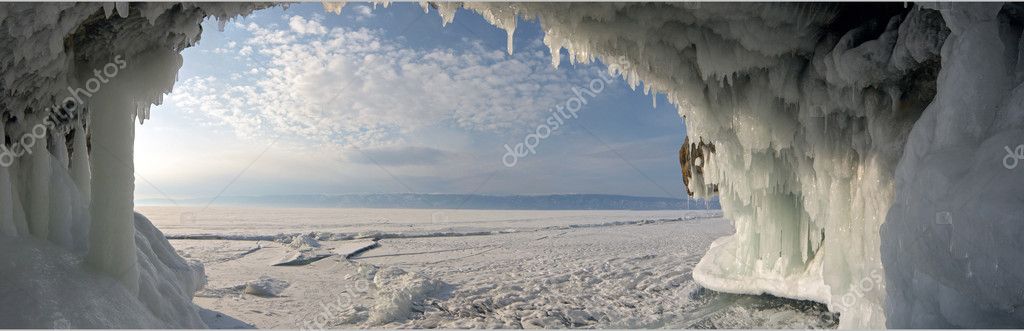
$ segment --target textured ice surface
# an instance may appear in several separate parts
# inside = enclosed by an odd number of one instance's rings
[[[887,312],[890,327],[951,328],[955,327],[1018,328],[1024,325],[1024,266],[1021,262],[1024,250],[1021,240],[1024,236],[1024,169],[1006,166],[1007,158],[1024,157],[1008,151],[1024,143],[1024,36],[1021,32],[1022,9],[992,3],[967,5],[937,5],[952,32],[942,48],[943,64],[937,84],[937,96],[914,126],[896,174],[896,194],[881,236],[885,273],[888,284]]]
[[[593,211],[530,212],[528,221],[502,211],[469,211],[478,221],[466,220],[464,215],[430,224],[442,227],[470,222],[477,227],[505,228],[516,231],[468,236],[406,237],[381,238],[379,247],[347,260],[337,255],[302,266],[272,267],[267,264],[293,248],[282,242],[261,242],[262,248],[250,253],[255,241],[227,239],[183,239],[170,241],[185,255],[206,262],[211,284],[197,296],[199,306],[220,312],[225,319],[236,319],[263,328],[355,328],[374,327],[397,328],[572,327],[589,328],[660,327],[689,328],[831,328],[837,325],[837,314],[826,312],[823,305],[769,297],[723,294],[701,289],[692,278],[692,269],[714,239],[732,232],[729,222],[719,217],[698,217],[706,212],[674,211],[685,221],[632,223],[627,220],[651,216],[645,210],[604,216],[601,226],[583,226]],[[300,219],[303,226],[330,228],[341,226],[328,215],[333,212],[339,218],[360,211],[373,215],[374,210],[269,209],[231,210],[235,218],[218,220],[204,215],[204,221],[176,231],[208,232],[232,224],[245,228],[262,221],[251,216],[272,214],[283,219]],[[266,275],[292,284],[278,299],[243,295],[238,285],[250,280],[252,275]],[[352,240],[321,240],[321,248],[338,251]],[[154,223],[172,225],[178,218],[162,207],[166,219],[155,218]],[[410,228],[416,218],[388,223],[396,228]],[[292,225],[280,221],[277,228],[260,227],[266,232],[290,230]],[[424,211],[395,210],[394,214],[418,215]],[[227,213],[220,208],[213,215]]]

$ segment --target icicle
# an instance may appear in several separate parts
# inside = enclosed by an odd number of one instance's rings
[[[29,199],[28,221],[31,234],[40,239],[46,239],[49,235],[50,211],[49,200],[51,157],[46,148],[48,137],[45,126],[38,124],[25,137],[35,137],[31,144],[25,145],[26,153],[32,152],[27,156],[29,160],[28,179],[30,184]]]
[[[455,15],[458,9],[461,5],[457,3],[447,2],[438,2],[434,4],[437,6],[439,15],[442,19],[442,26],[446,26],[454,21]]]
[[[333,0],[329,1],[323,1],[322,4],[325,10],[325,11],[333,13],[337,15],[341,14],[342,10],[347,3],[347,1],[336,1]]]
[[[50,215],[48,241],[69,249],[74,249],[74,240],[72,234],[72,217],[73,199],[78,197],[78,193],[68,173],[68,157],[66,143],[61,134],[54,130],[50,133],[50,140],[53,145],[53,160],[50,164],[50,190],[49,202]]]
[[[798,220],[800,223],[800,230],[798,238],[801,255],[802,262],[808,262],[808,248],[809,244],[808,240],[808,231],[809,225],[807,219],[801,216]],[[801,210],[795,208],[793,210]],[[797,201],[794,199],[794,203]]]
[[[551,63],[553,68],[557,69],[559,66],[561,58],[561,53],[562,45],[558,42],[556,42],[550,31],[544,35],[543,42],[549,47],[549,51],[551,56]]]
[[[514,18],[511,23],[510,27],[506,28],[507,34],[507,51],[509,55],[513,55],[513,41],[514,33],[516,29],[516,24]]]
[[[105,18],[109,19],[112,15],[115,8],[115,3],[105,2],[107,3],[103,3],[103,7]]]
[[[0,235],[7,236],[17,236],[18,232],[14,220],[14,209],[13,184],[10,177],[9,167],[13,164],[14,159],[11,157],[10,164],[0,165],[0,172]],[[0,123],[0,139],[5,138],[5,126]],[[0,140],[1,145],[3,140]],[[6,163],[8,160],[4,160]]]
[[[83,119],[79,119],[75,121],[73,143],[73,152],[70,163],[70,167],[72,178],[86,203],[90,200],[91,192],[91,173],[86,138],[86,134],[82,124]]]
[[[13,204],[13,214],[14,224],[20,236],[26,236],[30,235],[27,217],[25,211],[24,206],[22,202],[20,184],[16,182],[11,186]],[[12,168],[12,173],[15,172]]]
[[[140,10],[142,16],[145,17],[149,21],[150,25],[155,25],[156,21],[167,9],[163,4],[155,3],[143,3],[136,7]]]
[[[127,2],[116,2],[115,5],[116,10],[118,14],[121,18],[127,18],[129,14],[129,3]]]

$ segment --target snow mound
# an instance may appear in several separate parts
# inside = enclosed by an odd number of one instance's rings
[[[400,323],[410,318],[414,305],[422,303],[429,296],[441,288],[442,283],[429,279],[418,273],[411,272],[395,267],[388,267],[374,271],[373,282],[376,288],[375,302],[370,312],[368,323],[372,325],[385,325],[391,323]]]
[[[180,257],[158,229],[153,226],[151,222],[142,215],[136,213],[134,222],[136,234],[135,241],[140,272],[138,297],[155,315],[173,325],[191,328],[204,326],[195,307],[192,303],[192,296],[206,284],[206,278],[202,263],[194,260],[187,261]]]
[[[5,293],[0,298],[0,328],[162,328],[170,325],[155,316],[137,297],[114,279],[88,270],[81,258],[44,241],[32,238],[4,238],[0,243],[0,292]]]
[[[315,249],[321,246],[318,240],[314,236],[314,234],[298,234],[291,238],[288,242],[288,246],[294,249],[301,251],[306,251]]]
[[[0,300],[0,327],[7,328],[205,328],[191,300],[193,294],[205,281],[201,264],[189,263],[176,255],[168,243],[144,217],[136,215],[135,221],[138,246],[136,251],[140,265],[139,293],[135,294],[115,279],[92,270],[81,257],[51,243],[32,238],[10,237],[0,241],[0,292],[5,293]]]
[[[261,276],[259,279],[247,282],[244,287],[244,293],[257,296],[266,297],[275,297],[280,295],[284,290],[288,288],[290,284],[286,281],[266,276]]]

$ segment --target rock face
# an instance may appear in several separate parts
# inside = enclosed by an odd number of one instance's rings
[[[679,151],[679,162],[681,167],[684,184],[688,196],[693,196],[694,192],[690,190],[690,182],[694,176],[703,177],[703,169],[707,159],[716,151],[714,145],[710,143],[705,143],[702,138],[696,143],[691,143],[689,137],[686,137]],[[705,189],[715,194],[718,194],[717,186],[713,184]]]

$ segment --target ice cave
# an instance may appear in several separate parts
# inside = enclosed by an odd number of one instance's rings
[[[612,72],[634,86],[667,96],[687,122],[690,145],[681,161],[688,175],[686,189],[699,198],[717,194],[737,233],[716,241],[694,270],[694,278],[706,288],[724,292],[771,295],[822,302],[841,314],[840,328],[975,327],[1024,327],[1024,170],[1015,167],[1024,152],[1024,99],[1024,5],[1017,3],[468,3],[422,3],[424,10],[439,10],[446,25],[460,8],[474,11],[512,36],[518,20],[539,20],[556,65],[564,48],[575,63],[624,59],[630,69]],[[149,109],[173,88],[182,60],[179,52],[200,40],[202,20],[211,16],[224,22],[274,4],[87,3],[0,3],[0,87],[4,143],[0,172],[0,279],[4,282],[0,318],[6,325],[49,328],[55,319],[75,328],[205,328],[190,300],[203,280],[203,269],[180,258],[144,216],[133,213],[133,122],[147,120]],[[345,3],[324,3],[326,12],[342,11]]]

